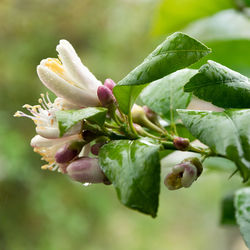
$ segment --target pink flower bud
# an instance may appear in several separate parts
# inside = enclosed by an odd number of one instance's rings
[[[108,88],[109,87],[103,86],[99,86],[97,90],[97,95],[99,99],[99,100],[104,107],[106,107],[110,105],[111,104],[115,103],[115,98],[112,92],[113,91]]]
[[[68,175],[74,180],[83,183],[102,183],[107,182],[107,178],[106,177],[99,166],[97,158],[82,157],[77,160],[74,161],[68,165],[67,170]]]
[[[115,83],[112,79],[109,78],[105,80],[104,85],[105,86],[109,88],[110,90],[114,90],[112,89],[114,88],[116,84]]]
[[[83,144],[80,142],[75,142],[69,145],[70,144],[67,144],[65,145],[57,151],[55,155],[55,159],[57,163],[65,163],[70,161],[76,157],[80,152],[82,148]]]
[[[183,161],[179,164],[173,167],[171,172],[165,177],[164,183],[169,190],[175,190],[184,187],[186,188],[191,186],[194,181],[198,178],[202,171],[202,166],[198,158],[190,158]]]
[[[182,151],[186,151],[188,148],[190,144],[190,142],[188,138],[176,137],[175,137],[173,141],[173,143],[176,148],[177,149]]]
[[[143,106],[144,111],[148,119],[152,122],[158,121],[158,118],[156,113],[147,106]]]
[[[94,143],[96,144],[92,145],[91,149],[91,153],[95,155],[98,155],[101,147],[106,143],[102,142],[97,142],[99,143]]]

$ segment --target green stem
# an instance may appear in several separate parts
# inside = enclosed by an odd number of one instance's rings
[[[141,129],[138,133],[140,134],[140,135],[149,137],[153,139],[162,140],[162,138],[155,136],[149,133],[145,130],[142,128]]]
[[[130,111],[128,115],[128,123],[132,133],[137,136],[138,136],[137,132],[134,127],[133,124],[132,116],[131,111]]]
[[[165,135],[167,138],[172,140],[173,139],[171,135],[165,130],[164,130],[161,128],[157,126],[145,117],[145,119],[143,119],[143,126],[148,128],[161,134],[161,135]]]
[[[111,117],[116,123],[119,127],[122,123],[116,113],[116,106],[114,104],[110,107],[109,112],[109,113]]]
[[[112,125],[106,122],[105,121],[105,125],[107,128],[118,129],[119,131],[120,127]]]

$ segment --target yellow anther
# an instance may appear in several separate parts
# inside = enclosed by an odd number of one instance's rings
[[[27,109],[28,108],[32,108],[32,106],[28,104],[24,104],[26,105],[22,105],[24,106],[22,107]]]
[[[54,59],[50,58],[45,62],[45,66],[46,66],[55,73],[61,75],[63,75],[64,71],[64,70],[61,63],[58,59]]]
[[[48,166],[47,164],[42,166],[41,167],[42,170],[47,170]]]
[[[20,111],[17,111],[14,115],[14,117],[21,117]]]

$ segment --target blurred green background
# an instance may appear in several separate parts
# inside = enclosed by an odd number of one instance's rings
[[[238,250],[245,249],[237,228],[230,226],[220,226],[221,200],[223,196],[229,194],[242,184],[239,178],[234,177],[229,180],[230,171],[212,171],[218,167],[215,163],[191,188],[170,192],[162,185],[158,217],[154,219],[125,208],[118,202],[113,186],[93,185],[87,187],[74,183],[61,173],[42,171],[40,157],[34,153],[28,143],[35,133],[32,121],[13,118],[13,114],[25,103],[36,104],[40,93],[46,91],[36,75],[36,66],[44,58],[57,56],[55,48],[59,40],[63,38],[69,40],[76,49],[86,66],[102,81],[109,77],[117,81],[127,74],[131,69],[137,65],[168,35],[176,31],[184,31],[204,42],[213,49],[213,53],[195,66],[197,67],[208,59],[213,59],[240,72],[250,76],[250,26],[248,5],[250,1],[238,0],[209,0],[205,1],[189,0],[69,0],[0,0],[0,168],[0,250],[66,250],[70,249],[89,250],[182,250]],[[170,161],[166,160],[163,163],[163,175]],[[221,169],[226,169],[228,165],[223,163]]]

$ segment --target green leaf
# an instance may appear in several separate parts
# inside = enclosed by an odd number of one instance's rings
[[[221,107],[228,108],[250,108],[250,82],[248,78],[218,63],[212,61],[208,61],[208,63],[200,68],[199,73],[192,77],[189,82],[185,85],[184,90],[187,92],[193,92],[193,94],[202,99],[211,102],[216,105]]]
[[[151,109],[166,119],[171,120],[171,111],[175,121],[178,117],[178,113],[177,115],[176,109],[185,109],[188,105],[190,101],[191,95],[184,92],[183,87],[189,80],[193,76],[197,73],[197,70],[184,69],[173,73],[163,78],[153,82],[148,85],[142,92],[140,96],[141,101]]]
[[[249,124],[250,116],[250,112],[249,108],[244,110],[227,110],[223,112],[201,111],[181,110],[177,110],[185,126],[189,129],[192,134],[202,142],[207,145],[215,152],[220,155],[225,156],[230,160],[234,161],[244,180],[244,181],[248,180],[250,173],[250,128]]]
[[[146,85],[139,85],[137,86],[118,86],[113,89],[113,93],[114,93],[117,100],[122,111],[126,114],[128,114],[136,100],[138,96],[142,90]]]
[[[114,94],[115,95],[121,109],[125,114],[128,114],[130,109],[136,98],[139,94],[143,87],[138,87],[134,90],[134,86],[140,85],[144,85],[144,87],[149,83],[165,76],[178,70],[186,67],[196,62],[203,57],[210,53],[210,49],[203,44],[187,35],[183,33],[177,32],[168,37],[165,41],[161,44],[138,66],[133,70],[124,78],[119,82],[113,90]]]
[[[236,217],[237,222],[240,228],[241,234],[242,234],[246,244],[250,249],[250,204],[250,188],[245,188],[241,189],[236,192],[235,199]]]
[[[99,163],[103,171],[107,177],[112,183],[116,189],[119,200],[126,206],[132,209],[134,209],[146,214],[150,214],[152,217],[156,217],[158,205],[158,199],[160,188],[159,181],[160,183],[160,167],[159,152],[160,145],[152,140],[144,138],[132,141],[128,140],[122,140],[112,141],[101,148],[99,155]]]
[[[234,194],[230,194],[226,196],[222,199],[221,206],[221,214],[220,223],[223,225],[235,225],[236,223],[235,213],[236,211],[234,205]]]
[[[88,107],[90,108],[85,108],[78,110],[73,110],[57,111],[56,114],[56,119],[57,119],[60,131],[60,136],[62,136],[73,126],[79,122],[83,120],[87,120],[94,123],[99,124],[97,125],[102,126],[104,124],[106,116],[107,110],[106,108],[98,107]]]

